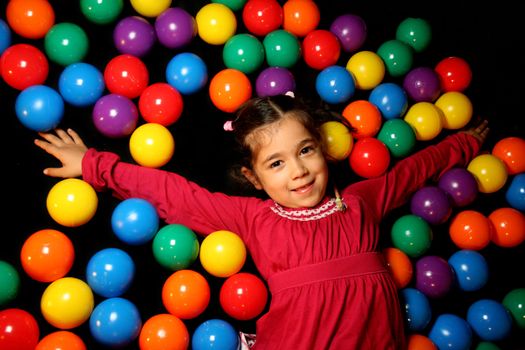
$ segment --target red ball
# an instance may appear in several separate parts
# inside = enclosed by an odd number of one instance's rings
[[[320,70],[336,64],[339,58],[341,49],[339,41],[335,34],[327,30],[318,29],[320,30],[314,30],[308,33],[304,39],[302,44],[303,56],[306,64],[312,68]]]
[[[220,303],[224,311],[230,316],[238,320],[249,320],[258,316],[265,308],[268,298],[268,293],[264,282],[258,277],[250,273],[240,272],[227,278],[223,284],[220,291]]]
[[[21,43],[10,46],[2,54],[0,61],[1,76],[8,85],[18,90],[22,90],[30,86],[35,85],[43,84],[48,77],[49,69],[49,64],[47,59],[43,52],[33,45],[25,44]]]
[[[243,22],[248,31],[257,36],[264,36],[280,27],[283,22],[283,9],[277,0],[248,0],[244,6],[242,14]]]
[[[122,95],[131,99],[138,97],[144,90],[147,86],[149,81],[149,73],[146,66],[138,57],[127,54],[122,54],[111,59],[106,66],[104,72],[104,79],[106,86],[111,93]]]
[[[372,178],[377,177],[385,173],[390,163],[390,154],[388,149],[384,143],[377,139],[372,137],[366,137],[368,138],[358,139],[351,152],[349,158],[351,169],[358,175],[365,178]]]
[[[451,56],[439,61],[434,70],[438,74],[442,92],[456,91],[461,92],[467,88],[470,84],[472,79],[472,71],[468,63],[463,58]]]
[[[154,83],[146,88],[140,95],[138,106],[141,114],[145,121],[152,123],[157,123],[164,126],[168,126],[176,122],[179,118],[183,110],[183,100],[179,91],[167,83]]]
[[[0,349],[7,350],[34,350],[38,342],[40,334],[38,323],[32,314],[24,310],[16,308],[11,308],[0,311]]]

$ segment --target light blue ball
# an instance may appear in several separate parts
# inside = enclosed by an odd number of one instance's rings
[[[16,99],[15,106],[16,115],[21,123],[26,127],[34,131],[41,132],[46,132],[55,128],[62,121],[64,113],[64,102],[60,94],[54,89],[44,85],[33,85],[21,91]]]
[[[10,29],[6,22],[4,20],[0,19],[0,56],[11,44],[12,38]]]
[[[385,119],[390,119],[399,118],[403,116],[407,110],[408,106],[408,102],[407,95],[403,88],[397,84],[393,83],[383,83],[376,86],[370,93],[369,98],[369,102],[373,104],[378,108]]]
[[[506,200],[510,206],[516,209],[521,211],[525,211],[525,173],[521,173],[514,176],[507,189],[505,195]]]
[[[489,299],[480,299],[472,304],[468,309],[467,314],[467,321],[477,335],[484,341],[497,341],[505,339],[510,334],[512,327],[512,317],[503,304],[495,300]]]
[[[456,252],[449,258],[448,262],[455,272],[455,279],[459,288],[464,291],[476,291],[482,288],[488,282],[489,274],[489,268],[485,258],[479,252],[471,250],[461,250]]]
[[[128,290],[134,278],[135,272],[135,264],[129,254],[122,250],[117,248],[106,248],[95,253],[90,259],[86,268],[86,275],[87,283],[96,294],[107,298],[120,296]]]
[[[208,73],[206,64],[198,55],[188,52],[184,52],[176,55],[169,61],[166,70],[166,81],[183,95],[188,95],[196,93],[204,87],[208,80]]]
[[[429,338],[439,349],[458,350],[469,350],[472,343],[472,330],[466,320],[454,314],[441,314],[436,319],[429,333]]]
[[[139,198],[128,198],[118,204],[113,211],[111,219],[111,223],[113,231],[120,240],[131,245],[138,245],[146,243],[153,239],[159,228],[159,217],[155,207],[149,201]]]
[[[346,102],[355,94],[355,82],[353,76],[345,67],[334,65],[325,68],[316,76],[316,91],[322,100],[330,104],[337,104]]]
[[[200,324],[195,330],[192,336],[191,346],[193,350],[211,350],[215,349],[228,350],[237,350],[239,345],[239,338],[238,333],[230,323],[221,319],[210,319]]]
[[[103,94],[105,87],[104,79],[103,75],[98,68],[88,63],[79,62],[68,65],[61,73],[59,79],[59,91],[65,101],[77,107],[81,107],[93,105]]]

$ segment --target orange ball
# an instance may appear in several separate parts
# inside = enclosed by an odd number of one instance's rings
[[[516,209],[509,207],[503,207],[494,210],[488,217],[493,225],[493,229],[491,231],[491,241],[498,246],[508,248],[515,247],[522,243],[525,239],[525,215]]]
[[[508,175],[514,175],[520,173],[525,172],[525,139],[518,137],[507,137],[498,141],[493,147],[492,154],[503,161],[507,169]]]
[[[231,113],[235,112],[237,108],[249,99],[252,94],[252,86],[248,77],[242,72],[238,70],[229,68],[220,71],[214,76],[210,82],[209,90],[209,94],[213,104],[220,110],[224,112]]]
[[[73,264],[75,256],[74,246],[70,239],[62,232],[52,229],[44,229],[34,233],[27,238],[24,243],[21,250],[20,257],[22,266],[25,272],[33,279],[40,282],[51,282],[63,277],[69,272]]]
[[[191,270],[180,270],[173,273],[165,282],[162,289],[162,300],[165,307],[170,314],[182,319],[191,319],[200,315],[208,306],[210,299],[210,288],[208,283],[204,277],[198,272]]]
[[[456,246],[462,249],[480,250],[486,247],[490,242],[491,228],[491,224],[487,217],[479,212],[474,210],[464,210],[455,215],[455,217],[451,220],[449,228],[449,235]]]
[[[409,257],[401,250],[397,248],[393,247],[386,247],[382,252],[384,257],[386,261],[387,267],[391,273],[395,283],[398,289],[401,289],[407,286],[411,280],[413,275],[413,267]]]
[[[423,335],[419,334],[411,334],[408,339],[407,346],[407,350],[437,350],[437,348],[435,344],[427,337]]]
[[[19,35],[25,38],[32,39],[38,39],[43,38],[54,24],[55,22],[55,13],[51,4],[46,0],[10,0],[6,9],[6,18],[9,25],[12,30]]]
[[[141,329],[139,337],[139,346],[141,350],[163,350],[167,349],[172,350],[184,350],[188,349],[190,338],[188,330],[184,322],[174,315],[168,314],[157,314],[148,319],[144,324]]]
[[[375,105],[368,101],[364,100],[355,100],[348,104],[344,109],[342,113],[343,116],[355,130],[351,134],[357,139],[361,139],[367,137],[373,137],[378,133],[381,128],[382,123],[382,119],[380,111]]]
[[[67,331],[56,331],[49,334],[40,340],[35,349],[36,350],[86,350],[87,348],[85,344],[81,338],[73,332]]]
[[[287,30],[298,37],[304,37],[310,32],[317,28],[320,21],[320,10],[314,1],[308,0],[287,0],[283,6],[283,29]]]

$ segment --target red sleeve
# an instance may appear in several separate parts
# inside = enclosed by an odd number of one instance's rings
[[[358,182],[347,187],[343,193],[343,198],[346,193],[359,196],[365,200],[375,215],[375,219],[379,222],[389,211],[404,204],[414,192],[422,187],[429,181],[436,181],[446,171],[457,166],[466,166],[475,155],[479,152],[480,144],[476,138],[466,133],[459,133],[448,136],[436,145],[432,145],[398,162],[386,173],[379,177]]]

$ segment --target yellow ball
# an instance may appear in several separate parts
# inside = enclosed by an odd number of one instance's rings
[[[175,143],[172,133],[164,126],[157,123],[146,123],[136,128],[130,136],[129,147],[132,158],[140,165],[153,168],[157,168],[166,164],[173,156],[175,148]]]
[[[203,6],[197,13],[195,18],[197,25],[199,37],[207,43],[214,45],[220,45],[224,44],[235,34],[237,26],[237,21],[234,13],[230,8],[223,4],[219,3],[210,3]]]
[[[84,224],[91,220],[97,211],[98,203],[98,198],[96,193],[92,186],[83,180],[75,178],[69,178],[60,181],[54,185],[48,193],[46,203],[48,212],[53,219],[58,223],[64,226],[71,227],[76,227]]]
[[[501,189],[506,183],[508,176],[507,170],[502,160],[491,154],[480,154],[470,161],[467,167],[467,169],[475,178],[477,182],[479,191],[483,193],[493,193]]]
[[[171,6],[172,0],[130,0],[132,7],[140,14],[147,17],[156,17]]]
[[[92,291],[87,283],[77,278],[71,277],[65,277],[56,280],[47,286],[41,298],[41,310],[44,318],[53,326],[60,329],[71,329],[79,326],[89,319],[94,307],[94,296]]]
[[[244,243],[238,235],[232,232],[224,230],[220,230],[211,233],[205,237],[201,244],[199,255],[200,261],[204,269],[213,276],[220,277],[228,277],[240,271],[244,264],[246,259],[246,248]]]
[[[381,57],[374,52],[370,51],[361,51],[352,55],[347,62],[346,69],[353,75],[355,83],[357,89],[366,90],[372,89],[381,83],[385,74],[385,66]]]
[[[469,98],[463,93],[455,91],[451,91],[443,94],[436,100],[435,105],[443,112],[443,128],[455,130],[464,127],[471,120],[473,113],[473,107]]]
[[[443,120],[442,112],[433,104],[429,102],[417,102],[411,106],[405,115],[404,119],[414,130],[417,140],[424,141],[432,140],[442,131],[443,125],[442,118]]]
[[[331,159],[339,161],[348,157],[351,152],[353,145],[353,138],[348,128],[343,123],[336,121],[329,121],[322,124],[320,129],[323,140],[325,144],[327,156]]]

